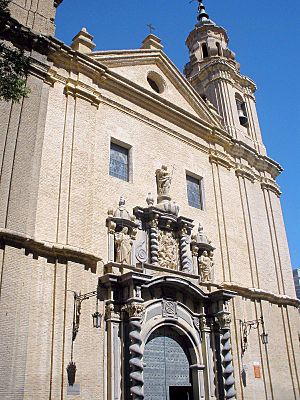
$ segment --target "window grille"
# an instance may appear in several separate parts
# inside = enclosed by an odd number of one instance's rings
[[[114,143],[111,143],[110,154],[110,159],[109,174],[122,180],[127,181],[129,180],[129,168],[128,162],[129,158],[128,155],[129,151],[125,148],[118,145]]]
[[[192,207],[200,209],[203,209],[203,202],[202,183],[202,179],[198,179],[188,175],[186,176],[187,188],[188,204]]]

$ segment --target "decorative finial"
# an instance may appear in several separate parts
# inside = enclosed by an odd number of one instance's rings
[[[199,235],[202,235],[204,230],[202,225],[200,224],[202,223],[199,223],[198,230]]]
[[[151,192],[149,192],[147,197],[146,200],[147,203],[149,207],[153,206],[154,204],[154,197]]]
[[[205,7],[203,4],[202,0],[198,0],[199,3],[198,8],[198,14],[197,18],[199,22],[209,21],[209,16],[206,12]]]
[[[124,208],[125,208],[125,205],[126,201],[124,196],[123,195],[120,197],[119,204],[119,209]]]
[[[89,33],[85,27],[83,27],[80,31],[73,39],[71,46],[73,50],[78,51],[84,54],[90,54],[96,46],[93,42],[93,36]]]
[[[196,26],[208,25],[212,24],[215,25],[215,24],[211,19],[210,21],[209,16],[207,13],[204,5],[202,0],[197,0],[198,1],[198,14],[197,16],[198,22]],[[191,0],[190,3],[192,3],[196,0]]]

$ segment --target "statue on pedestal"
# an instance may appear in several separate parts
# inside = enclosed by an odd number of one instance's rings
[[[169,193],[172,179],[170,174],[167,169],[167,165],[162,165],[162,167],[161,168],[156,170],[157,191],[158,197],[163,196],[169,196]]]
[[[131,265],[131,258],[132,246],[133,242],[129,234],[128,233],[128,229],[129,228],[125,227],[120,231],[122,232],[115,233],[116,256],[116,262],[118,263]]]
[[[211,282],[211,275],[213,264],[213,252],[210,252],[210,254],[205,250],[204,250],[202,255],[198,258],[199,264],[199,274],[201,278],[201,282]]]

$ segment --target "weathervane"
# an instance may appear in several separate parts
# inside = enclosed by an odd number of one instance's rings
[[[151,34],[154,32],[155,28],[150,22],[148,25],[147,23],[147,27],[149,28],[150,35]]]
[[[190,0],[189,2],[190,4],[196,1],[199,3],[198,5],[198,9],[200,12],[200,6],[202,2],[202,0]]]

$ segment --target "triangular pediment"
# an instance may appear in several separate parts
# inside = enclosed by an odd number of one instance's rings
[[[170,107],[174,106],[177,109],[181,109],[185,112],[202,120],[213,126],[221,127],[219,118],[199,95],[195,91],[186,79],[177,68],[161,50],[145,49],[140,49],[136,50],[99,51],[92,54],[93,59],[104,65],[121,77],[125,78],[127,82],[132,82],[133,85],[138,86],[145,92],[157,99],[159,98]],[[153,89],[149,82],[149,78],[157,84],[159,91]]]

